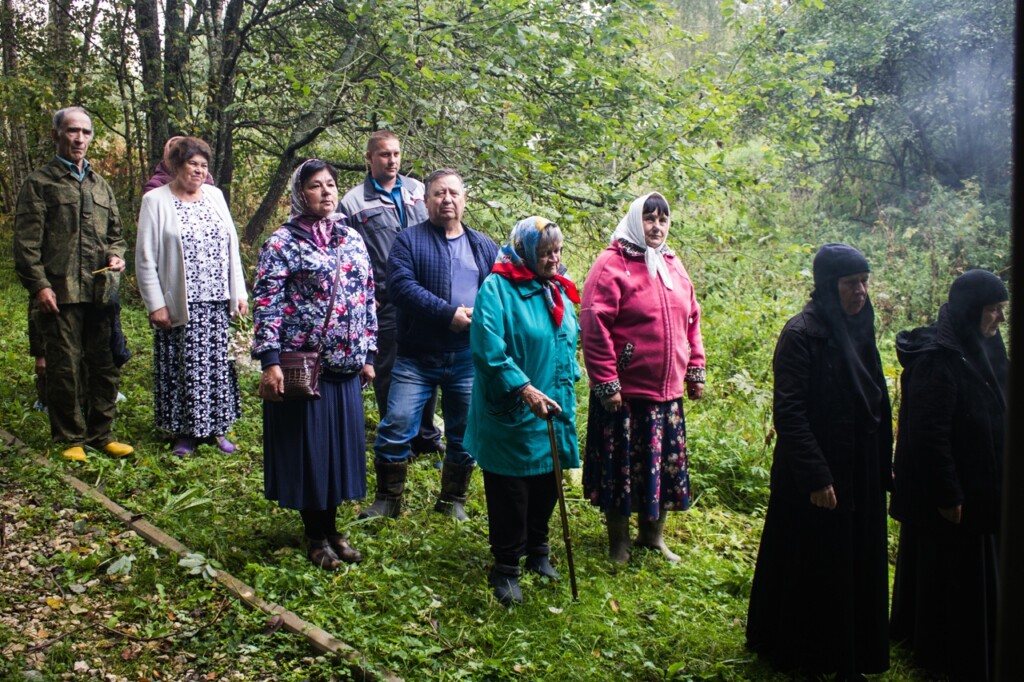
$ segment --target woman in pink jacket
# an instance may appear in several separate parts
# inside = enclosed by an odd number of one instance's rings
[[[682,400],[684,391],[691,400],[702,398],[705,379],[705,359],[700,330],[700,310],[689,276],[676,255],[665,243],[670,223],[668,203],[662,195],[652,192],[633,201],[627,214],[613,234],[611,243],[599,256],[586,278],[580,318],[584,358],[591,385],[590,408],[583,471],[584,491],[593,505],[600,507],[607,517],[610,560],[620,563],[628,562],[630,549],[629,516],[637,513],[639,530],[635,545],[659,550],[670,561],[680,560],[664,543],[663,532],[666,512],[688,509],[690,501],[685,422]]]

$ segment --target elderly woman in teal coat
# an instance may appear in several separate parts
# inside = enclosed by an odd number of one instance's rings
[[[575,384],[582,375],[575,357],[579,328],[574,305],[580,301],[576,286],[564,276],[561,254],[564,238],[557,225],[541,217],[529,217],[517,223],[477,295],[469,336],[475,372],[465,443],[483,472],[489,523],[489,539],[495,563],[488,579],[496,597],[504,605],[522,601],[520,559],[526,555],[525,569],[557,581],[559,576],[549,560],[548,527],[561,483],[555,479],[547,420],[552,421],[562,469],[580,466],[575,421]]]

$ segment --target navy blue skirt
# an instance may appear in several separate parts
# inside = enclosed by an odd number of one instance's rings
[[[324,373],[320,381],[321,399],[312,401],[263,402],[264,490],[266,499],[277,500],[282,507],[303,510],[322,510],[336,507],[346,500],[363,499],[366,495],[365,425],[360,378],[358,374],[335,376]]]

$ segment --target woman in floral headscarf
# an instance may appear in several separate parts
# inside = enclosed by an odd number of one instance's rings
[[[265,496],[284,507],[300,510],[309,547],[308,557],[316,566],[335,571],[342,562],[358,562],[363,558],[336,529],[336,511],[341,502],[366,496],[365,428],[361,388],[372,380],[377,328],[371,263],[362,238],[336,213],[337,187],[334,168],[322,161],[313,158],[303,163],[292,176],[291,219],[268,238],[261,251],[254,288],[254,358],[260,359],[263,370],[258,392],[263,399]],[[284,379],[279,363],[280,351],[321,349],[320,400],[283,402]],[[335,277],[341,277],[328,329],[323,328]]]
[[[539,216],[518,221],[507,243],[500,249],[496,264],[479,289],[469,334],[475,373],[465,443],[467,450],[474,452],[483,473],[488,510],[490,544],[495,563],[488,580],[502,605],[522,601],[519,560],[526,554],[525,569],[556,580],[560,577],[549,561],[548,526],[558,495],[546,420],[553,420],[561,468],[579,467],[574,384],[582,376],[575,358],[578,326],[573,304],[580,301],[575,285],[562,275],[566,270],[561,264],[562,234],[557,225]]]
[[[606,514],[610,560],[623,564],[630,558],[629,516],[637,513],[639,529],[636,545],[656,549],[672,562],[680,559],[664,544],[663,531],[667,512],[688,509],[690,500],[685,422],[682,400],[684,390],[690,399],[702,398],[705,379],[705,359],[700,328],[700,310],[691,281],[681,262],[665,242],[670,223],[668,203],[661,194],[652,193],[634,200],[612,236],[612,243],[598,257],[586,279],[580,317],[585,362],[591,385],[590,407],[583,476],[585,495]]]

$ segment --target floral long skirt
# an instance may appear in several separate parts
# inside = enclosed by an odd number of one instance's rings
[[[157,427],[175,435],[201,439],[225,434],[242,413],[236,372],[229,354],[229,314],[227,302],[189,302],[189,320],[186,325],[165,330],[154,329],[154,413]]]
[[[659,519],[663,511],[685,511],[690,506],[690,493],[684,412],[681,398],[665,402],[625,399],[620,410],[613,413],[605,410],[596,396],[591,393],[583,469],[584,492],[592,504],[606,512],[615,511],[623,515],[643,514],[650,520]]]

